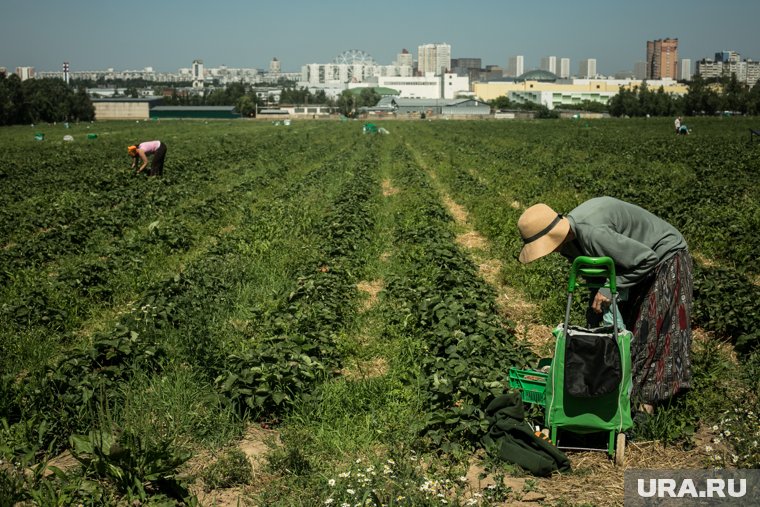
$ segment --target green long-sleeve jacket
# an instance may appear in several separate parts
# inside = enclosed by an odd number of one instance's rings
[[[653,214],[638,206],[610,197],[597,197],[584,202],[566,215],[575,236],[574,240],[564,245],[560,253],[571,260],[580,255],[596,257],[609,256],[614,260],[616,269],[616,282],[619,289],[629,288],[641,281],[659,264],[687,246],[683,237],[676,228]]]

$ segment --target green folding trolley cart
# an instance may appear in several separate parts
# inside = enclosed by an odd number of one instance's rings
[[[552,331],[556,339],[555,352],[546,381],[545,396],[545,424],[550,429],[552,441],[559,446],[556,434],[560,430],[583,434],[609,431],[607,451],[617,464],[622,464],[625,450],[625,431],[632,427],[630,395],[632,385],[630,348],[632,337],[630,331],[618,329],[618,313],[615,309],[618,295],[615,280],[615,266],[612,258],[579,256],[572,264],[568,284],[568,297],[564,323]],[[599,288],[607,286],[612,294],[613,326],[589,329],[569,325],[571,305],[576,288]],[[591,450],[584,448],[573,448],[577,450]]]

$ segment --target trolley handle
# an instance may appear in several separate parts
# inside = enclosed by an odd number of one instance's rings
[[[598,257],[580,256],[574,259],[570,272],[568,284],[568,293],[573,293],[576,287],[580,287],[599,288],[609,286],[611,294],[617,294],[616,288],[615,267],[613,259],[609,257]],[[588,280],[580,281],[577,278],[578,273],[585,278],[606,278],[608,283],[599,283]]]

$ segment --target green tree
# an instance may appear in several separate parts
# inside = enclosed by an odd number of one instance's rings
[[[246,93],[245,85],[240,82],[235,82],[226,86],[225,90],[227,103],[223,105],[233,105],[237,103]]]
[[[30,79],[23,82],[22,86],[24,98],[24,105],[27,122],[35,123],[40,121],[51,122],[65,121],[69,119],[69,113],[68,109],[69,97],[73,92],[61,79],[50,78]]]
[[[71,95],[69,99],[69,118],[73,120],[82,121],[91,121],[95,119],[95,110],[91,101],[86,92],[85,88],[81,87],[76,93]]]
[[[747,113],[751,115],[760,115],[760,80],[750,90],[747,95]]]
[[[645,80],[638,88],[637,93],[639,105],[637,113],[633,115],[629,114],[629,116],[639,116],[654,115],[654,96],[648,87]]]
[[[344,90],[338,98],[336,102],[337,107],[339,112],[345,116],[350,117],[355,117],[357,105],[356,104],[356,95],[349,90]]]
[[[730,78],[725,78],[723,85],[722,108],[724,110],[745,113],[747,112],[748,93],[747,86],[743,83],[739,82],[736,75],[732,73]]]
[[[248,95],[244,95],[236,101],[235,106],[236,110],[244,117],[250,117],[255,115],[256,107],[254,100]]]
[[[366,87],[368,88],[363,88],[359,94],[358,103],[359,107],[372,107],[376,105],[382,98],[372,87]]]
[[[640,101],[638,97],[638,87],[633,87],[632,89],[625,87],[627,88],[620,88],[619,93],[611,98],[609,104],[609,110],[611,115],[619,117],[622,116],[641,116]]]
[[[695,115],[702,114],[713,115],[719,110],[720,104],[720,98],[717,93],[711,88],[707,84],[701,76],[697,75],[691,82],[687,93],[684,97],[684,114],[689,115]]]
[[[314,98],[313,102],[316,104],[329,104],[330,101],[327,97],[326,92],[323,90],[319,90],[314,94]]]
[[[491,108],[496,110],[507,109],[514,107],[510,101],[507,96],[500,96],[490,101]]]
[[[23,108],[24,101],[23,96],[22,83],[20,79],[17,75],[13,74],[7,77],[0,77],[0,124],[5,125],[17,124],[23,122],[24,113]]]

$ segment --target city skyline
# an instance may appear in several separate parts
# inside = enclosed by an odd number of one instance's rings
[[[506,68],[510,56],[524,55],[524,71],[539,68],[542,57],[570,58],[573,72],[581,60],[595,59],[600,75],[632,70],[635,63],[646,58],[646,41],[671,37],[679,39],[679,57],[696,61],[724,50],[737,51],[744,58],[760,59],[760,38],[754,37],[753,24],[760,13],[760,4],[730,0],[720,5],[721,11],[737,15],[716,17],[715,3],[700,0],[663,3],[646,0],[628,6],[593,0],[575,4],[551,0],[535,5],[476,0],[463,9],[461,3],[448,1],[410,3],[393,0],[358,11],[356,2],[329,0],[319,3],[294,0],[287,5],[255,5],[251,2],[223,1],[212,5],[191,0],[168,0],[159,4],[136,0],[124,7],[101,2],[74,0],[69,2],[5,0],[3,29],[0,33],[0,65],[12,70],[22,66],[34,67],[38,71],[59,71],[64,60],[71,62],[71,71],[153,68],[160,73],[191,66],[193,60],[202,58],[208,67],[237,67],[266,69],[274,56],[282,63],[282,72],[299,72],[304,64],[328,62],[347,48],[367,51],[379,63],[390,64],[404,47],[416,58],[419,45],[442,42],[451,45],[451,58],[481,58],[484,65],[496,65]]]

